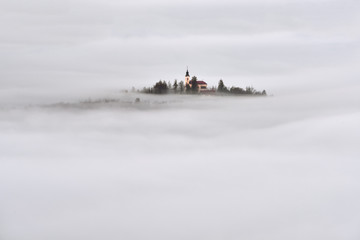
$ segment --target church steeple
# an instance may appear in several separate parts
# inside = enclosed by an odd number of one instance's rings
[[[186,73],[185,77],[190,77],[188,69],[188,67]]]
[[[188,85],[190,80],[190,75],[189,74],[188,67],[186,72],[185,79],[185,85]]]

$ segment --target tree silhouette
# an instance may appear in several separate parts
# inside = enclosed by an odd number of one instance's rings
[[[177,93],[178,84],[176,78],[174,81],[173,88],[175,93]]]
[[[255,90],[253,87],[247,86],[245,90],[245,93],[250,95],[255,94],[256,91]]]
[[[225,85],[222,79],[221,78],[218,84],[217,92],[224,93],[228,93],[229,91]]]
[[[195,76],[193,76],[190,82],[191,86],[191,93],[198,93],[199,90],[198,89],[199,87],[197,81],[197,77]]]
[[[180,93],[183,93],[185,89],[184,82],[182,81],[179,82],[179,87]]]
[[[159,94],[163,94],[168,92],[168,86],[166,82],[165,81],[161,81],[161,80],[155,84],[153,88],[154,92],[154,93]]]
[[[244,89],[243,89],[239,87],[231,87],[230,92],[232,94],[237,94],[237,95],[241,94],[245,94],[245,93]]]

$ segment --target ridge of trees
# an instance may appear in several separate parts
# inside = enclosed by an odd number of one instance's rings
[[[155,83],[154,87],[144,87],[140,92],[144,93],[153,94],[204,94],[203,92],[198,92],[198,81],[196,75],[190,80],[191,86],[183,81],[178,82],[176,78],[172,84],[170,81],[167,84],[166,81],[161,80]],[[244,88],[233,86],[229,88],[225,85],[223,80],[220,79],[217,87],[212,87],[205,92],[205,94],[223,95],[243,95],[248,96],[252,95],[257,96],[267,96],[266,90],[258,91],[251,86],[248,86]]]

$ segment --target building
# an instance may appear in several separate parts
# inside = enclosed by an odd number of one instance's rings
[[[208,91],[207,90],[207,83],[203,81],[196,81],[198,85],[198,92]],[[188,85],[191,87],[192,85],[192,80],[190,80],[190,75],[188,69],[187,70],[185,76],[185,86]]]

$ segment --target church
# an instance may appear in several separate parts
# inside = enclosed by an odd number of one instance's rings
[[[199,94],[201,92],[207,91],[207,83],[203,81],[196,81],[198,85],[198,90]],[[188,69],[187,70],[185,76],[185,86],[188,85],[191,87],[192,85],[192,80],[190,80],[190,75]]]

